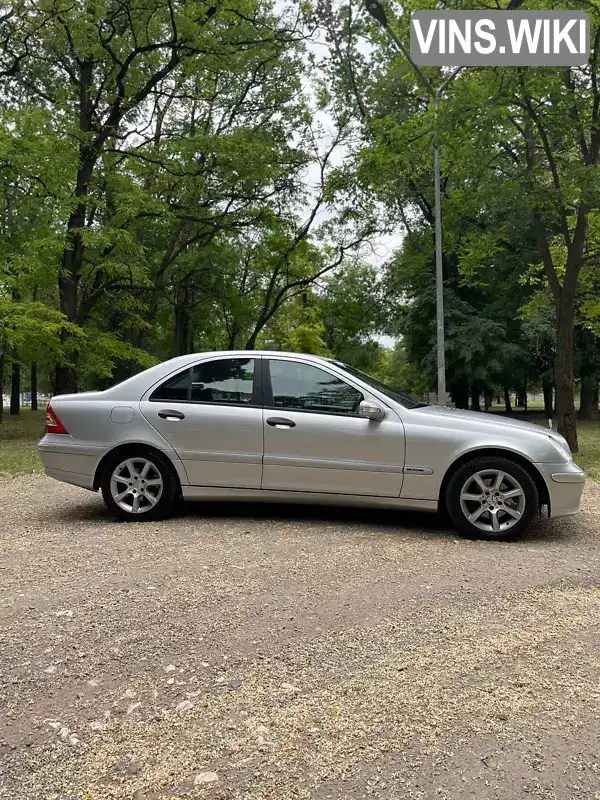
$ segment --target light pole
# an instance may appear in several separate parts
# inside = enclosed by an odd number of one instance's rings
[[[437,385],[438,404],[444,406],[446,402],[445,349],[444,303],[443,288],[443,253],[442,230],[441,191],[441,174],[439,140],[437,124],[439,101],[441,95],[449,82],[459,73],[462,68],[456,69],[441,85],[436,91],[427,77],[411,57],[410,52],[388,23],[386,12],[379,0],[365,0],[365,7],[368,12],[387,32],[397,47],[409,63],[424,87],[433,100],[435,125],[434,138],[435,227],[436,297],[437,369],[438,376]]]

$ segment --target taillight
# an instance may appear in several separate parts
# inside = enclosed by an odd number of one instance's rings
[[[61,434],[68,434],[68,432],[50,405],[48,405],[46,413],[46,433]]]

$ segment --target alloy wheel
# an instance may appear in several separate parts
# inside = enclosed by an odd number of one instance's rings
[[[486,533],[498,533],[510,530],[521,520],[525,511],[526,503],[525,492],[519,481],[506,472],[496,469],[487,469],[476,472],[465,481],[460,493],[460,507],[465,517],[473,526]]]
[[[159,470],[153,462],[143,457],[134,457],[121,462],[113,471],[110,482],[110,490],[113,500],[122,510],[132,514],[142,514],[148,511],[158,503],[163,491],[163,479]]]

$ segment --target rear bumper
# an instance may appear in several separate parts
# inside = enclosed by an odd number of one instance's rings
[[[585,471],[572,461],[564,464],[543,464],[539,463],[536,465],[543,476],[548,489],[550,501],[550,514],[552,518],[568,516],[576,514],[580,511],[581,498],[586,478]]]
[[[63,435],[59,439],[58,435],[47,435],[38,443],[38,451],[47,475],[57,480],[92,490],[94,489],[94,478],[97,467],[105,452],[104,448],[90,446],[78,447],[71,438]]]
[[[45,467],[45,471],[46,475],[62,482],[74,485],[93,491],[95,491],[94,486],[94,475],[89,475],[73,472]]]

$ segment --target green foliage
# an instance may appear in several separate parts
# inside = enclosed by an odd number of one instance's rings
[[[428,389],[428,380],[426,374],[413,362],[409,362],[404,343],[399,341],[392,351],[388,351],[388,355],[385,361],[382,380],[389,385],[409,395],[420,396],[426,393]]]
[[[308,9],[275,9],[268,0],[234,0],[213,5],[198,1],[174,4],[166,0],[103,2],[58,8],[54,2],[18,0],[0,22],[3,50],[0,56],[0,194],[5,212],[0,223],[0,292],[10,309],[1,325],[0,355],[6,360],[40,358],[47,373],[65,367],[56,379],[61,391],[77,382],[81,388],[93,387],[179,353],[219,347],[253,347],[302,292],[347,261],[359,259],[359,246],[373,229],[348,198],[350,187],[337,155],[351,134],[347,118],[339,116],[335,131],[324,131],[314,120],[311,98],[305,88],[311,68],[304,49]],[[324,325],[317,311],[312,319],[295,319],[275,337],[286,347],[325,353]],[[309,187],[303,177],[309,169],[321,177]]]
[[[437,115],[409,65],[371,18],[351,4],[308,2],[287,9],[268,0],[226,0],[218,3],[121,0],[58,7],[53,0],[17,0],[0,24],[0,359],[40,362],[46,380],[65,388],[76,377],[81,388],[95,387],[177,354],[198,350],[264,347],[333,355],[417,395],[436,387],[433,142],[440,142],[443,177],[443,232],[448,384],[459,390],[548,383],[563,339],[557,333],[557,300],[572,281],[578,370],[595,369],[592,350],[600,333],[600,197],[597,51],[582,69],[465,69],[445,89]],[[379,231],[403,234],[396,252],[379,260],[363,246]],[[438,6],[434,0],[408,0],[390,22],[407,41],[410,11]],[[304,46],[315,22],[322,26],[329,51],[319,59]],[[434,67],[424,69],[432,84],[439,87],[446,74]],[[384,333],[401,342],[392,353],[380,344]],[[590,5],[593,35],[600,24],[599,12]],[[545,7],[566,8],[569,4],[547,0]],[[466,0],[455,0],[453,8],[470,9]]]
[[[380,360],[384,351],[376,338],[379,333],[387,331],[389,315],[389,305],[382,276],[374,266],[359,264],[340,271],[327,281],[322,295],[320,305],[324,326],[324,339],[329,350],[341,360],[374,374],[381,371]]]
[[[61,353],[59,336],[62,330],[69,329],[75,334],[79,334],[77,328],[68,324],[61,313],[39,302],[20,302],[4,299],[0,296],[0,350],[4,352],[18,351],[24,357],[34,360],[39,350],[45,348],[55,351],[57,358]]]
[[[262,349],[268,349],[311,354],[325,356],[331,356],[323,340],[325,327],[319,313],[318,298],[305,291],[299,298],[287,304],[285,309],[265,330],[258,340],[257,345]]]
[[[600,205],[600,97],[597,86],[598,48],[594,49],[589,64],[577,69],[521,68],[464,69],[446,88],[436,115],[433,103],[402,54],[393,47],[390,38],[370,19],[353,19],[342,9],[330,15],[327,27],[335,51],[328,65],[339,104],[359,118],[365,144],[355,158],[355,178],[364,192],[376,196],[385,207],[383,214],[388,224],[403,228],[405,238],[388,269],[389,293],[397,299],[391,322],[403,340],[408,364],[434,388],[436,349],[433,235],[434,214],[433,145],[436,140],[441,150],[443,181],[443,234],[448,384],[466,391],[500,385],[520,387],[545,381],[553,368],[554,352],[560,355],[559,425],[568,427],[571,441],[575,443],[572,407],[572,372],[565,325],[571,325],[569,316],[598,331],[598,285],[594,276],[598,251],[597,216]],[[389,22],[399,36],[408,42],[410,11],[436,7],[434,0],[414,0],[403,4],[400,16],[388,7]],[[424,70],[433,87],[440,86],[448,74],[433,67]],[[359,54],[359,39],[366,33],[375,45],[370,57]],[[543,320],[540,297],[549,289],[553,300]],[[591,5],[592,42],[600,24],[600,13]],[[553,9],[571,7],[565,2],[543,3]],[[468,2],[453,2],[453,9],[469,9]],[[563,306],[560,317],[553,313],[559,299]],[[547,331],[553,320],[563,331]]]

